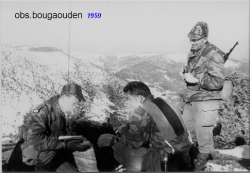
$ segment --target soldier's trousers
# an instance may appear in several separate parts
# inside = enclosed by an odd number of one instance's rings
[[[203,101],[187,103],[185,106],[183,114],[183,119],[188,131],[189,131],[193,142],[198,142],[198,148],[200,153],[212,154],[214,152],[213,131],[213,126],[216,122],[217,121],[219,105],[219,101],[217,100],[211,100],[209,101]]]

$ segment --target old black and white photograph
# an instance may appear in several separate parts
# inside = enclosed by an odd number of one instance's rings
[[[191,0],[130,1],[110,0],[89,1],[85,0],[62,0],[4,1],[0,3],[1,96],[1,153],[2,161],[1,172],[203,172],[246,172],[250,171],[250,138],[249,127],[250,103],[249,52],[250,0],[195,1]]]

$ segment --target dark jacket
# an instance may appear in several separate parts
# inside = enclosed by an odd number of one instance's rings
[[[74,133],[67,128],[68,124],[64,116],[59,107],[58,102],[59,96],[55,96],[41,104],[34,109],[32,114],[27,120],[25,126],[24,134],[23,135],[25,143],[29,141],[34,147],[34,149],[40,152],[39,157],[39,161],[36,165],[40,166],[45,164],[52,160],[58,150],[63,148],[63,143],[57,139],[62,135],[71,135]]]

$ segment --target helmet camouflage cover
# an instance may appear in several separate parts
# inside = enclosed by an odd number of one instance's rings
[[[208,37],[209,30],[208,27],[207,23],[203,22],[199,22],[192,28],[193,29],[189,32],[188,37],[196,39],[199,39],[204,37]]]

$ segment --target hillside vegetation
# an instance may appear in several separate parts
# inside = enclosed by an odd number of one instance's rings
[[[50,49],[46,48],[40,49],[28,49],[24,50],[20,48],[2,45],[1,59],[2,63],[2,72],[1,76],[2,90],[2,130],[3,134],[17,133],[17,127],[23,123],[23,118],[30,110],[43,101],[61,92],[61,87],[69,82],[75,82],[83,88],[83,94],[87,100],[82,111],[84,112],[84,116],[92,120],[100,122],[105,122],[110,113],[121,108],[123,96],[122,89],[126,82],[118,78],[95,65],[72,57],[71,56],[68,62],[68,56],[57,49]],[[68,80],[68,65],[69,67],[69,81]]]
[[[219,121],[217,125],[219,129],[219,133],[215,135],[214,139],[216,148],[224,148],[222,149],[230,148],[234,148],[239,143],[238,145],[250,144],[249,124],[250,112],[250,82],[249,78],[240,78],[237,73],[232,73],[229,77],[233,83],[234,87],[233,88],[233,92],[230,101],[222,101],[219,112]],[[241,138],[241,142],[236,140],[240,140]]]

